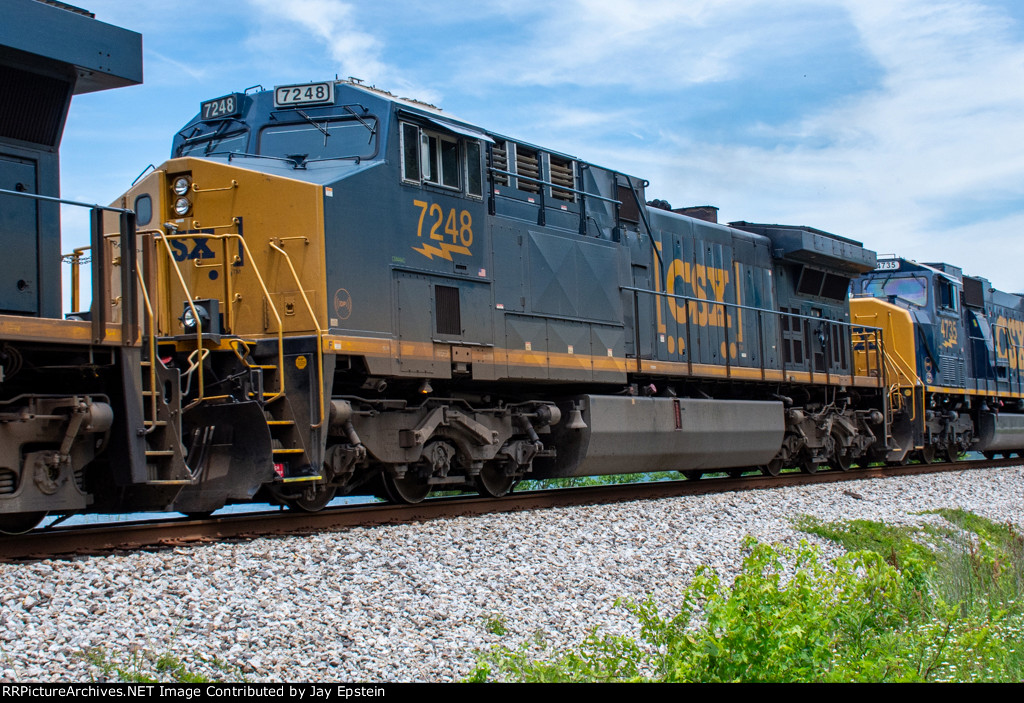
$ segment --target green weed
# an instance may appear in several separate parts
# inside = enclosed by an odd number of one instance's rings
[[[500,646],[478,654],[478,662],[468,681],[660,681],[664,682],[791,681],[1018,681],[1024,678],[1024,612],[1020,590],[1024,543],[1016,530],[961,511],[936,511],[950,524],[925,527],[896,527],[868,521],[828,524],[805,517],[799,527],[856,550],[830,562],[806,543],[795,549],[748,542],[741,572],[729,587],[711,570],[703,567],[688,587],[677,610],[663,616],[652,599],[620,603],[637,619],[639,638],[604,635],[594,629],[579,646],[560,650],[550,646],[541,635],[516,647]]]
[[[133,648],[128,651],[127,656],[112,653],[101,647],[84,650],[80,655],[100,670],[103,680],[136,683],[176,682],[181,683],[208,683],[217,680],[206,675],[192,670],[188,664],[177,657],[168,653],[158,654],[139,648]],[[246,680],[238,668],[216,659],[207,663],[226,674],[229,680]]]
[[[484,627],[487,632],[499,636],[503,636],[508,633],[506,617],[500,614],[495,614],[486,618],[484,623]]]

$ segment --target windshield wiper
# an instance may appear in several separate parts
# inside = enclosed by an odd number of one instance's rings
[[[330,135],[326,127],[322,126],[317,123],[307,114],[304,111],[297,109],[296,112],[305,119],[322,133],[325,137],[324,146],[326,146],[327,139]]]
[[[376,127],[367,122],[354,111],[349,105],[345,105],[344,108],[348,112],[365,127],[367,128],[370,133],[368,142],[369,144],[376,132]]]

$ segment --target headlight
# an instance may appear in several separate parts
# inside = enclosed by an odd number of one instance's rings
[[[174,208],[175,213],[180,216],[186,215],[189,211],[191,207],[191,204],[188,198],[184,197],[180,197],[175,201]]]
[[[182,176],[177,178],[173,181],[172,188],[173,191],[176,195],[183,196],[187,194],[190,188],[190,180],[187,176]]]

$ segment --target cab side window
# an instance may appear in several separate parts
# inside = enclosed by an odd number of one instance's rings
[[[936,278],[936,298],[939,309],[954,312],[956,311],[956,299],[954,287],[952,283],[946,280],[940,278]]]
[[[479,141],[462,139],[455,136],[427,130],[411,123],[401,123],[402,181],[410,183],[427,184],[460,191],[477,198],[482,198],[481,149]]]

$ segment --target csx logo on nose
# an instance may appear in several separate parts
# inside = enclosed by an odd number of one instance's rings
[[[208,240],[207,238],[196,237],[191,240],[191,246],[188,240],[183,240],[179,239],[170,241],[170,245],[173,251],[174,260],[179,261],[191,260],[209,258],[215,258],[216,254],[207,244]]]
[[[192,236],[173,239],[169,240],[174,260],[180,262],[191,260],[210,259],[217,258],[217,254],[211,247],[209,243],[212,239],[216,239],[214,229],[182,231],[179,235],[211,235],[209,236]],[[230,247],[237,247],[236,254],[228,256],[232,261],[231,266],[242,267],[244,263],[244,251],[242,242],[240,240]],[[238,218],[238,235],[242,234],[242,227],[241,218]]]

